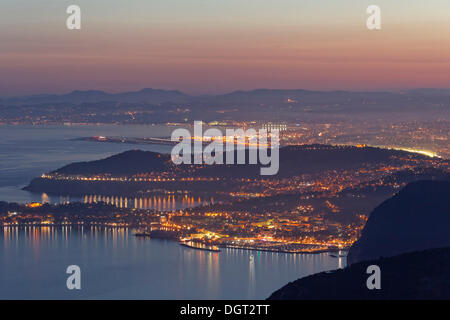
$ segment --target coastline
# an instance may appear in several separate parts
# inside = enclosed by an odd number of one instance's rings
[[[237,250],[241,250],[261,252],[285,253],[288,254],[312,254],[333,253],[341,251],[346,250],[346,248],[336,248],[324,249],[312,251],[303,250],[295,251],[284,250],[280,249],[276,249],[252,247],[243,247],[233,245],[221,244],[207,244],[202,242],[198,242],[207,246],[216,246],[220,248]],[[179,239],[172,236],[168,235],[167,236],[159,234],[155,236],[145,232],[141,232],[137,233],[134,233],[134,236],[143,238],[158,239],[168,240],[180,243]],[[194,249],[209,251],[212,251],[210,250],[199,247],[195,247]]]
[[[304,250],[294,251],[278,249],[239,246],[223,244],[207,244],[202,242],[198,242],[202,245],[227,249],[261,252],[286,253],[287,254],[311,254],[334,253],[347,250],[344,248],[337,248],[323,249],[311,251]],[[116,225],[109,223],[104,223],[100,224],[96,223],[76,223],[54,224],[39,223],[41,224],[28,223],[30,224],[22,224],[0,225],[1,229],[7,228],[44,227],[102,227],[110,229],[126,229],[137,230],[129,225]],[[182,242],[180,242],[178,237],[171,235],[156,234],[152,235],[146,232],[134,232],[133,236],[144,239],[148,238],[153,239],[173,241],[190,248],[200,250],[218,252],[217,250],[212,250],[207,247],[203,248],[186,245]]]
[[[280,253],[295,254],[316,254],[329,253],[333,253],[341,251],[346,250],[345,248],[341,249],[335,248],[337,249],[327,249],[312,251],[297,251],[281,250],[262,248],[250,248],[242,247],[227,245],[217,245],[222,248],[251,251],[268,252]]]

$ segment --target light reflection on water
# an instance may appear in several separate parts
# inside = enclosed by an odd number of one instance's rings
[[[50,196],[45,193],[42,193],[40,203],[67,204],[77,202],[81,202],[90,204],[103,202],[107,204],[113,205],[119,208],[145,209],[149,209],[161,211],[167,211],[180,210],[214,203],[214,198],[212,197],[207,198],[199,196],[185,195],[160,195],[136,197],[115,196],[97,195],[86,195],[82,197],[58,196]]]
[[[115,196],[89,195],[83,196],[83,202],[91,204],[99,202],[103,202],[114,205],[120,208],[150,209],[161,211],[170,211],[194,207],[202,205],[206,205],[210,203],[214,203],[214,199],[212,198],[205,200],[198,196],[196,197],[190,195],[180,196],[170,195],[143,197],[123,197]]]
[[[101,227],[7,227],[0,230],[0,298],[71,299],[78,298],[169,299],[262,299],[289,282],[310,274],[345,266],[345,260],[331,257],[326,253],[314,255],[308,254],[299,255],[269,252],[261,252],[231,249],[224,249],[220,252],[202,251],[183,247],[174,242],[134,237],[131,229],[108,229]],[[66,289],[66,267],[73,264],[80,265],[82,272],[82,291],[70,291]]]

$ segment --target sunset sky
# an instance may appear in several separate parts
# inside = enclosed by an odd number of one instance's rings
[[[347,89],[360,90],[397,89],[424,87],[450,87],[450,0],[444,0],[161,0],[38,0],[0,0],[0,96],[41,93],[60,93],[76,90],[96,89],[114,92],[140,89],[146,87],[181,90],[190,93],[216,93],[237,90],[259,88]],[[366,27],[366,8],[374,3],[382,8],[382,31],[369,31]],[[71,4],[80,5],[82,12],[82,31],[66,30],[66,9]]]

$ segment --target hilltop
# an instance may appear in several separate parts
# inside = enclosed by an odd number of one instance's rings
[[[387,164],[401,163],[409,159],[427,159],[426,156],[402,151],[368,147],[361,148],[350,146],[335,146],[315,144],[316,145],[287,146],[279,149],[280,164],[280,171],[275,177],[287,177],[307,173],[315,173],[330,170],[353,169],[363,165],[378,164]],[[182,170],[193,166],[194,173],[209,176],[221,176],[254,177],[259,176],[259,165],[251,165],[247,164],[237,165],[187,165],[175,166],[171,161],[170,155],[147,151],[131,150],[100,160],[85,162],[73,163],[51,172],[61,174],[78,174],[82,175],[93,174],[126,174],[130,175],[139,173],[160,172],[172,172],[178,169]]]

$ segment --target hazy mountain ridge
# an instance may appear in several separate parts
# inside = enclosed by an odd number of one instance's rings
[[[188,179],[174,183],[167,182],[139,182],[85,181],[77,179],[48,179],[39,177],[32,180],[25,190],[33,192],[44,192],[58,194],[81,194],[88,191],[94,193],[100,190],[124,194],[137,192],[143,190],[163,189],[208,191],[213,190],[234,190],[241,185],[241,179],[261,179],[260,173],[261,165],[246,164],[238,165],[191,165],[187,164],[175,165],[171,162],[171,155],[137,150],[131,150],[126,152],[103,159],[87,162],[81,162],[69,164],[52,172],[53,175],[88,176],[96,175],[115,176],[131,176],[137,174],[152,174],[158,176],[166,176],[178,178],[183,177],[193,178],[197,177],[212,178],[205,182],[195,182]],[[401,151],[368,147],[362,148],[347,146],[313,145],[303,145],[301,146],[288,146],[280,149],[279,172],[273,176],[264,176],[264,179],[288,179],[306,174],[325,174],[334,175],[333,170],[353,170],[359,168],[364,168],[394,165],[401,165],[410,160],[428,159],[422,155]],[[366,190],[370,192],[390,196],[394,190],[390,187],[386,190]],[[403,180],[397,182],[401,184],[416,179],[413,172]],[[424,177],[432,179],[433,175],[437,177],[442,176],[436,173],[428,174],[424,173]]]
[[[164,90],[149,88],[144,88],[143,90],[119,93],[109,93],[97,90],[85,90],[87,91],[76,90],[66,94],[46,94],[9,98],[3,98],[3,104],[31,104],[54,103],[82,103],[105,102],[146,102],[153,103],[176,102],[180,102],[190,97],[189,95],[176,90]]]
[[[261,89],[246,91],[239,91],[218,95],[190,95],[177,91],[150,89],[121,93],[108,93],[101,91],[75,91],[68,94],[56,95],[41,95],[13,98],[4,98],[0,103],[0,123],[52,124],[71,123],[110,123],[133,124],[166,123],[170,122],[191,123],[196,120],[210,121],[253,121],[301,123],[308,121],[324,121],[329,122],[352,119],[377,121],[383,119],[390,121],[422,121],[450,118],[450,96],[440,91],[408,92],[368,92],[334,91],[284,90]]]
[[[390,91],[346,91],[342,90],[328,91],[296,89],[257,89],[245,91],[234,91],[229,93],[212,95],[190,95],[177,90],[167,90],[148,88],[142,90],[118,93],[110,93],[98,90],[75,90],[66,94],[42,94],[7,98],[3,96],[0,100],[5,105],[57,103],[76,103],[109,102],[144,102],[157,104],[164,103],[212,104],[217,106],[244,105],[268,105],[276,103],[286,103],[293,106],[314,103],[344,104],[353,101],[351,100],[365,102],[367,107],[374,103],[381,104],[387,101],[405,102],[412,98],[417,99],[422,96],[428,99],[439,98],[448,98],[450,94],[450,89],[417,89],[398,92]]]
[[[363,164],[378,163],[386,163],[399,161],[392,157],[399,156],[416,159],[426,159],[426,156],[403,151],[369,147],[360,148],[351,146],[334,146],[317,144],[315,145],[287,146],[279,149],[280,163],[280,170],[278,176],[284,176],[288,177],[294,174],[320,172],[326,170],[355,168]],[[128,174],[169,171],[182,166],[173,166],[170,155],[147,151],[131,150],[107,158],[94,161],[70,164],[54,171],[53,173],[70,174]],[[217,165],[197,166],[200,172],[207,175],[212,174],[227,175],[226,171],[245,176],[259,175],[259,165],[228,165]]]
[[[149,151],[131,150],[102,159],[86,162],[78,162],[67,165],[52,172],[52,173],[67,174],[109,174],[116,175],[135,174],[149,172],[159,172],[168,171],[173,165],[170,159],[170,155],[165,155]]]

